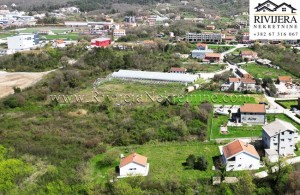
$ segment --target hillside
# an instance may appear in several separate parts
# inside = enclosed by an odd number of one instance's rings
[[[71,5],[78,6],[81,10],[86,11],[93,11],[97,10],[105,12],[109,11],[113,9],[123,13],[129,10],[137,10],[136,6],[146,9],[150,8],[157,8],[157,4],[160,3],[162,8],[167,7],[171,9],[177,11],[185,9],[185,10],[194,11],[194,8],[200,8],[205,10],[205,13],[213,14],[230,16],[238,13],[248,11],[248,0],[195,0],[191,1],[186,5],[182,5],[181,1],[169,0],[110,0],[112,1],[104,0],[88,0],[84,1],[78,0],[32,0],[26,1],[20,0],[16,0],[13,2],[8,0],[4,0],[1,4],[11,5],[11,3],[15,3],[19,7],[28,10],[34,10],[32,9],[43,10],[51,8],[55,9],[63,5]],[[197,14],[197,11],[194,12]]]

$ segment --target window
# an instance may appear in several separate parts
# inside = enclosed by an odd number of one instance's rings
[[[277,145],[277,143],[274,143],[274,145]]]
[[[281,141],[284,141],[284,139],[281,139]]]
[[[283,135],[284,135],[284,132],[280,133]]]
[[[281,149],[285,149],[285,147],[281,147]]]
[[[136,170],[136,168],[129,168],[129,170]]]
[[[271,6],[269,5],[271,4],[267,4],[267,7]]]
[[[285,12],[286,12],[286,8],[282,8],[282,11]]]
[[[238,167],[241,167],[241,164],[239,164]]]

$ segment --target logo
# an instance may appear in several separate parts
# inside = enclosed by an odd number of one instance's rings
[[[257,0],[250,0],[250,11],[249,18],[250,16],[249,26],[250,40],[295,40],[300,39],[300,30],[298,22],[300,21],[299,15],[297,11],[300,7],[299,0],[285,0],[284,2],[281,0],[275,0],[271,1],[269,0],[265,1]]]

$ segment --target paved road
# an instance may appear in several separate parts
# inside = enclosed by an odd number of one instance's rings
[[[272,97],[269,96],[265,94],[264,97],[265,95],[265,97],[268,101],[270,105],[271,110],[272,109],[276,109],[278,112],[279,113],[283,113],[291,118],[296,122],[299,124],[300,124],[300,119],[295,116],[296,114],[287,109],[284,108],[275,102],[276,98]]]
[[[211,79],[217,74],[221,74],[225,72],[231,70],[229,69],[233,69],[233,70],[237,68],[237,66],[235,65],[231,65],[231,64],[227,62],[227,67],[223,70],[211,73],[199,73],[200,77],[201,78],[206,79],[204,80]],[[239,48],[247,47],[249,47],[242,44],[239,44],[234,46],[236,47],[231,49],[227,51],[226,51],[221,54],[222,56],[223,59],[224,57],[224,56],[228,54],[233,52],[234,51]],[[222,46],[233,46],[231,45],[219,45]],[[239,77],[237,74],[236,76],[239,78]]]

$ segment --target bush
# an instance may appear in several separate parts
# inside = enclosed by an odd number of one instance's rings
[[[4,99],[3,105],[6,107],[12,108],[23,107],[25,105],[25,101],[26,101],[24,96],[20,94],[16,94],[18,95],[14,95],[9,97],[5,100]]]
[[[194,169],[194,166],[196,158],[193,154],[190,154],[186,160],[185,165],[186,165],[188,169]]]
[[[118,152],[116,151],[109,151],[107,152],[106,152],[102,160],[98,161],[97,164],[100,167],[112,166],[117,158],[118,158]]]
[[[208,163],[205,157],[203,156],[199,156],[201,157],[198,157],[195,163],[194,168],[195,169],[202,171],[203,171],[207,170],[208,164]]]

